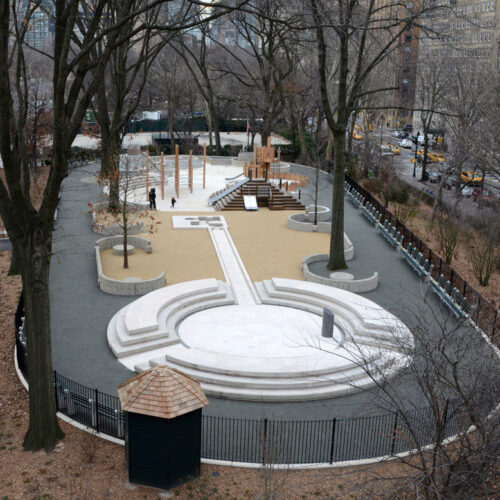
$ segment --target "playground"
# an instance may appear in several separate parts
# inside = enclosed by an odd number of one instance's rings
[[[121,237],[96,234],[96,227],[111,222],[103,213],[95,213],[95,225],[88,215],[87,204],[102,201],[102,188],[93,181],[99,164],[90,164],[72,172],[64,184],[56,223],[55,260],[51,277],[51,306],[54,362],[59,409],[73,419],[121,439],[124,433],[115,392],[117,386],[137,373],[163,362],[200,380],[211,404],[204,410],[203,457],[242,462],[260,461],[259,452],[254,450],[255,428],[263,418],[309,429],[310,421],[320,421],[317,431],[310,429],[301,438],[279,427],[271,432],[286,433],[287,446],[294,446],[292,462],[300,463],[323,462],[330,457],[335,420],[344,419],[338,435],[344,444],[335,444],[334,455],[339,461],[387,454],[387,450],[406,450],[403,440],[386,438],[388,418],[378,404],[380,391],[373,383],[375,372],[390,381],[393,391],[421,416],[422,394],[408,367],[414,326],[424,319],[439,329],[440,321],[454,321],[446,304],[416,271],[425,272],[425,267],[413,263],[413,252],[395,251],[391,241],[401,241],[391,226],[378,224],[379,216],[373,205],[360,206],[360,193],[348,191],[345,204],[345,250],[350,269],[332,285],[316,257],[328,254],[332,178],[322,171],[319,175],[320,190],[314,191],[315,169],[291,163],[282,170],[302,183],[299,190],[289,191],[276,155],[266,168],[250,166],[256,158],[164,158],[163,198],[168,205],[173,192],[178,200],[177,208],[151,211],[145,196],[154,185],[161,200],[161,158],[143,157],[134,189],[140,222],[129,243],[137,246],[129,257],[129,269],[123,270],[123,258],[102,240]],[[122,294],[100,290],[96,283],[96,244],[100,242],[98,267],[115,283],[136,283],[162,274],[165,281],[150,291]],[[378,277],[373,289],[354,293],[337,288],[372,273]],[[370,425],[370,435],[379,437],[362,451],[363,435],[356,431],[358,425]],[[310,207],[316,199],[321,208],[317,226],[313,228]],[[303,206],[290,210],[274,190]],[[100,411],[96,409],[81,391],[97,394]],[[242,197],[255,195],[256,210],[249,210]],[[310,448],[308,444],[313,436],[326,446]],[[151,163],[146,176],[144,170],[146,158]],[[193,209],[183,206],[190,196]],[[244,194],[250,187],[256,194]],[[314,273],[320,281],[309,280]]]

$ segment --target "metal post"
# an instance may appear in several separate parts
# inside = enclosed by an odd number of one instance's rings
[[[493,338],[495,333],[497,320],[498,316],[498,311],[499,310],[495,309],[495,317],[494,317],[492,329],[491,336]]]
[[[203,189],[207,188],[206,187],[206,156],[207,158],[206,151],[206,144],[204,144],[203,153],[204,158],[203,161]]]
[[[333,463],[334,451],[335,436],[336,426],[336,419],[335,417],[332,421],[332,435],[331,439],[330,456],[330,464],[332,464]]]
[[[95,411],[96,423],[95,428],[98,433],[99,431],[99,411],[98,413],[99,407],[99,402],[98,404],[99,398],[99,392],[97,388],[95,390]]]
[[[395,447],[396,434],[398,422],[398,413],[396,413],[394,423],[392,436],[391,451],[391,457],[394,453]]]
[[[479,325],[479,316],[481,301],[481,297],[478,293],[477,311],[476,312],[476,324]]]
[[[262,456],[262,464],[264,465],[266,464],[267,452],[267,425],[268,421],[266,417],[263,421],[263,427]]]
[[[164,183],[165,179],[164,166],[164,153],[162,150],[161,155],[161,197],[163,201],[164,199]]]
[[[55,402],[56,408],[56,412],[60,411],[59,410],[59,404],[58,395],[57,384],[56,379],[57,381],[57,374],[55,370],[53,371],[54,387]]]
[[[453,284],[454,270],[455,269],[451,268],[450,284],[450,287],[453,288]]]
[[[439,275],[443,274],[442,273],[442,258],[440,258],[439,261]]]
[[[145,168],[146,186],[146,200],[149,201],[149,150],[146,150]]]

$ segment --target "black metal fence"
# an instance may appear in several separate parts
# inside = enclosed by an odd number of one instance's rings
[[[493,343],[500,345],[498,337],[498,329],[500,318],[497,310],[494,304],[490,303],[437,254],[433,252],[431,248],[402,223],[369,192],[353,179],[346,174],[345,179],[347,183],[364,197],[363,204],[369,203],[373,205],[382,216],[380,223],[382,223],[386,220],[391,224],[403,235],[402,245],[407,248],[409,244],[413,244],[433,266],[432,275],[436,280],[441,273],[451,284],[451,288],[456,287],[473,307],[474,311],[471,317],[474,321],[490,338]]]
[[[208,459],[252,463],[298,464],[325,463],[363,459],[392,455],[432,443],[434,439],[435,428],[431,408],[410,410],[403,415],[398,413],[352,418],[334,418],[326,420],[303,420],[243,419],[204,415],[202,419],[202,457]],[[125,434],[124,415],[121,409],[119,398],[82,385],[54,372],[54,385],[57,410],[74,420],[98,432],[123,440]],[[15,327],[18,367],[28,380],[27,346],[24,328],[23,297],[21,293],[15,316]],[[450,408],[444,418],[444,439],[468,427],[459,410]]]

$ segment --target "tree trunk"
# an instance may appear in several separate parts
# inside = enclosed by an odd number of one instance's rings
[[[424,128],[424,147],[422,163],[422,172],[420,181],[425,181],[426,177],[427,158],[428,144],[428,136],[427,129]],[[417,140],[418,142],[418,138],[417,136]]]
[[[344,251],[344,189],[345,135],[345,127],[343,130],[335,131],[334,136],[335,157],[333,183],[332,214],[336,214],[332,218],[330,247],[330,253],[328,265],[328,269],[333,271],[347,268]]]
[[[216,154],[218,156],[222,155],[222,150],[220,134],[218,116],[212,113],[212,123],[215,140]]]
[[[120,155],[121,147],[120,130],[113,130],[110,135],[108,174],[109,184],[109,211],[116,212],[120,210]]]
[[[307,148],[305,140],[304,124],[301,116],[299,116],[297,122],[298,127],[299,137],[301,152],[302,155],[305,156],[307,155]]]
[[[333,134],[329,128],[328,135],[328,142],[326,148],[325,157],[327,161],[331,162],[333,157],[334,149],[334,138]]]
[[[28,376],[30,389],[29,394],[30,419],[28,431],[23,442],[24,450],[33,450],[44,449],[48,452],[52,450],[59,439],[65,437],[57,420],[55,406],[50,327],[49,275],[52,240],[52,225],[39,220],[34,223],[38,225],[33,232],[34,236],[23,255],[22,274],[24,293],[28,356]]]

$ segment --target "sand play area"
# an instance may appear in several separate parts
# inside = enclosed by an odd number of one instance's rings
[[[254,282],[275,277],[303,280],[301,262],[304,257],[316,253],[328,253],[329,245],[329,234],[309,233],[291,230],[287,226],[287,219],[294,211],[269,211],[266,207],[254,212],[207,212],[205,215],[223,215],[227,223],[229,231],[249,275]],[[103,251],[101,255],[104,273],[111,278],[121,280],[127,277],[137,277],[150,280],[164,271],[169,285],[186,281],[213,278],[224,280],[224,276],[208,232],[203,230],[173,229],[172,215],[204,215],[202,212],[173,212],[154,212],[154,232],[141,235],[151,240],[153,253],[149,254],[139,249],[129,257],[129,269],[123,269],[123,257],[113,255],[112,249]],[[152,221],[147,213],[141,219],[145,221],[145,226]],[[99,216],[98,223],[103,222],[103,216]]]

